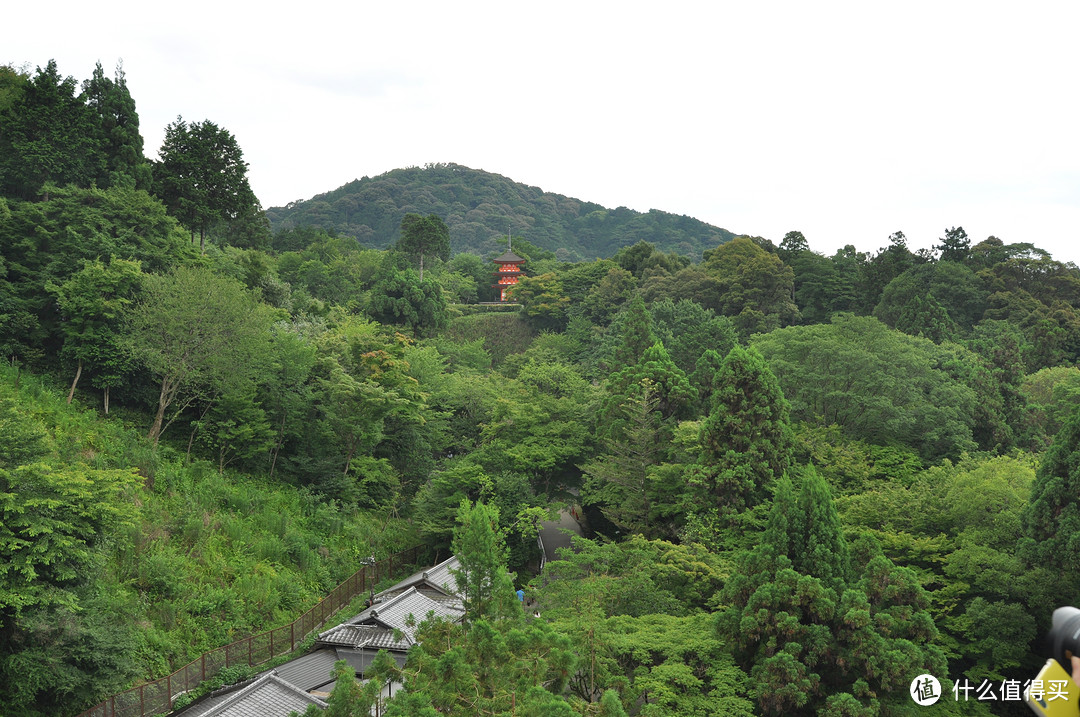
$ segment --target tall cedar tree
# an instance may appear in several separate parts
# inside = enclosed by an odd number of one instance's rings
[[[759,353],[753,348],[747,349],[737,345],[728,354],[714,378],[712,406],[701,432],[703,475],[708,493],[722,512],[739,511],[757,504],[767,497],[772,482],[786,471],[791,462],[792,441],[788,419],[789,408],[777,380]]]
[[[102,67],[98,62],[90,80],[84,81],[82,96],[95,119],[98,141],[105,160],[96,185],[101,188],[120,186],[147,190],[151,188],[152,176],[151,166],[143,154],[143,139],[139,129],[139,120],[134,101],[128,89],[122,65],[117,66],[114,80],[105,77]]]
[[[1024,536],[1020,551],[1030,564],[1049,568],[1056,574],[1065,576],[1061,585],[1076,586],[1073,578],[1080,570],[1080,410],[1074,412],[1057,435],[1041,461],[1032,488],[1031,498],[1023,517]],[[1074,591],[1062,589],[1058,595],[1063,598]]]
[[[601,433],[607,433],[624,420],[623,409],[630,397],[639,391],[642,381],[649,381],[651,388],[656,391],[657,410],[663,420],[684,417],[694,397],[694,392],[687,377],[672,360],[663,345],[657,342],[642,353],[637,361],[609,377],[606,387],[608,395],[601,409]]]
[[[659,407],[660,399],[655,384],[647,378],[634,386],[625,400],[618,408],[624,417],[619,429],[603,442],[603,452],[581,468],[587,479],[582,491],[582,500],[587,504],[598,504],[605,517],[624,531],[656,538],[656,531],[651,524],[655,499],[650,470],[663,460]]]
[[[906,689],[912,676],[922,672],[943,673],[946,664],[942,653],[930,644],[937,637],[925,594],[912,570],[896,567],[871,545],[866,552],[872,554],[863,567],[860,581],[849,581],[844,575],[849,556],[827,485],[812,467],[805,470],[799,500],[787,475],[778,480],[767,529],[757,547],[740,555],[738,572],[724,585],[723,602],[730,606],[718,616],[717,625],[721,636],[736,648],[736,658],[750,674],[750,691],[763,715],[859,714],[876,715],[907,703]]]
[[[463,498],[458,511],[458,527],[454,534],[452,547],[461,564],[461,570],[452,571],[465,609],[464,621],[468,624],[481,620],[508,616],[511,609],[518,610],[511,581],[507,571],[508,554],[503,536],[499,529],[498,509],[478,501],[474,504]]]
[[[652,321],[641,295],[635,295],[625,310],[627,314],[622,325],[623,332],[622,341],[616,351],[614,358],[614,369],[631,366],[639,361],[647,349],[654,344],[655,340],[652,330]]]
[[[95,127],[95,117],[80,96],[76,96],[77,83],[74,78],[60,76],[55,60],[50,60],[45,69],[38,68],[35,75],[22,86],[22,91],[0,117],[0,190],[5,195],[35,200],[46,183],[87,187],[99,177],[106,162]]]
[[[231,133],[208,120],[189,124],[180,117],[166,127],[164,142],[159,152],[161,160],[155,171],[155,192],[171,213],[190,231],[193,243],[196,232],[200,238],[200,249],[205,251],[205,239],[209,230],[219,223],[245,219],[259,211],[258,202],[248,183],[246,163],[237,140]]]
[[[429,257],[436,257],[445,261],[449,259],[450,251],[450,239],[448,227],[440,217],[432,213],[425,217],[417,214],[409,213],[402,219],[399,239],[396,244],[395,248],[418,261],[420,281],[423,281],[425,255]]]

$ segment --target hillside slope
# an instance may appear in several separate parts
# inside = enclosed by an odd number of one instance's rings
[[[450,228],[452,251],[483,254],[498,249],[508,230],[543,248],[556,251],[562,260],[577,260],[612,256],[618,249],[645,239],[664,251],[700,258],[702,250],[732,239],[733,233],[689,217],[653,210],[643,214],[624,207],[613,209],[520,184],[500,175],[451,163],[393,170],[373,178],[365,177],[308,200],[266,210],[274,231],[296,227],[315,226],[353,236],[364,246],[383,249],[396,238],[402,217],[409,212],[441,215]]]

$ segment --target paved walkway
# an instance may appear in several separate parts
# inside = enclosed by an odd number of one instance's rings
[[[541,522],[540,534],[544,545],[546,560],[557,560],[556,552],[560,547],[570,547],[571,537],[563,530],[568,530],[579,536],[583,535],[582,527],[579,521],[571,514],[570,509],[562,509],[558,521],[549,521]],[[575,506],[574,511],[580,516],[580,507]]]

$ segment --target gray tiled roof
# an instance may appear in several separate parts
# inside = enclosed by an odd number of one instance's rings
[[[376,603],[345,623],[320,634],[318,638],[319,643],[352,646],[360,644],[352,640],[367,639],[368,633],[354,628],[365,625],[376,625],[401,631],[410,646],[414,641],[415,626],[430,613],[454,621],[459,620],[464,612],[459,601],[434,600],[425,595],[413,586],[403,592],[387,600]],[[414,618],[412,626],[408,624],[410,614]]]
[[[352,648],[383,649],[405,652],[413,644],[412,640],[403,634],[401,640],[395,640],[393,636],[393,629],[378,625],[346,623],[323,633],[319,637],[319,643],[329,645]]]
[[[335,650],[327,648],[318,650],[280,665],[275,670],[279,677],[305,692],[324,686],[333,682],[334,678],[333,673],[334,664],[339,659]]]
[[[460,562],[456,556],[452,556],[441,563],[426,570],[418,572],[408,577],[391,587],[379,593],[378,597],[390,597],[398,595],[410,587],[417,587],[423,590],[423,585],[438,589],[448,595],[453,595],[457,593],[457,584],[451,570],[461,570]]]
[[[287,717],[293,711],[304,712],[311,703],[326,709],[327,703],[306,693],[295,686],[277,676],[273,671],[257,679],[253,683],[229,696],[229,698],[201,713],[198,717]]]

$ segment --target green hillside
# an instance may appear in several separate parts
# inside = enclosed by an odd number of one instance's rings
[[[313,198],[266,210],[274,232],[295,227],[317,227],[354,237],[365,247],[383,249],[395,239],[405,213],[436,214],[445,219],[451,234],[451,246],[454,253],[466,251],[483,255],[497,248],[497,242],[509,231],[541,247],[556,252],[561,260],[578,260],[612,256],[618,249],[645,240],[662,250],[700,259],[703,250],[732,239],[733,233],[694,219],[657,210],[642,213],[623,207],[612,209],[515,182],[500,175],[453,164],[433,164],[396,170],[371,178],[365,177]]]

